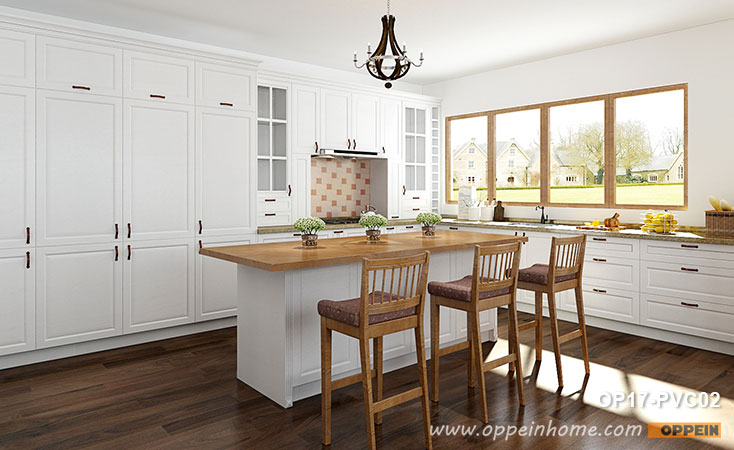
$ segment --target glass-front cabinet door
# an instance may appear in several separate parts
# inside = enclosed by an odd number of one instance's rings
[[[404,156],[403,217],[415,217],[419,212],[430,208],[430,191],[429,187],[430,177],[429,149],[430,127],[430,110],[428,106],[406,105],[404,109]]]
[[[288,188],[287,157],[287,90],[283,88],[260,85],[258,89],[258,144],[257,148],[258,180],[258,192],[286,192]]]

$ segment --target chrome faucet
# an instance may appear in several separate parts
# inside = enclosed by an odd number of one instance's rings
[[[547,215],[546,215],[544,211],[545,207],[543,206],[536,206],[535,211],[536,209],[536,211],[540,209],[541,213],[541,217],[540,222],[541,224],[545,224],[548,223],[549,220]]]

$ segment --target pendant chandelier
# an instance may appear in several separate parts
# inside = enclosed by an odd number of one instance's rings
[[[367,59],[361,64],[358,63],[357,52],[354,53],[353,61],[356,68],[360,69],[366,66],[369,74],[378,79],[382,80],[386,80],[385,87],[389,89],[392,85],[391,81],[399,79],[406,75],[411,66],[420,67],[424,61],[423,52],[420,52],[419,64],[414,62],[407,56],[407,49],[404,42],[401,50],[397,42],[394,31],[395,17],[390,14],[390,0],[387,0],[387,14],[382,17],[382,34],[381,39],[374,52],[372,52],[371,44],[367,44]]]

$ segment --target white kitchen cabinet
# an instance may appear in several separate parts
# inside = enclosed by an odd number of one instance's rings
[[[2,314],[0,314],[0,356],[35,349],[36,345],[35,327],[36,323],[35,271],[36,263],[34,250],[15,249],[13,250],[0,250],[0,294],[0,303],[2,307]]]
[[[653,294],[642,293],[640,307],[640,324],[646,326],[728,342],[734,342],[734,328],[731,321],[734,317],[734,305],[730,304],[726,305],[699,301],[685,300]]]
[[[323,146],[323,142],[320,142],[320,90],[314,87],[299,85],[293,85],[292,90],[292,99],[293,121],[292,128],[293,132],[292,147],[292,151],[294,155],[300,154],[309,155],[315,153],[318,145]]]
[[[280,233],[258,234],[258,243],[288,242],[292,242],[301,241],[301,232],[295,232]]]
[[[324,237],[330,238],[353,237],[366,237],[366,233],[364,228],[359,227],[357,228],[347,228],[339,230],[334,230],[326,232]]]
[[[37,124],[38,128],[37,169],[38,194],[37,199],[37,245],[61,245],[112,242],[121,234],[122,200],[122,99],[111,97],[90,95],[82,96],[71,93],[38,90],[37,95]]]
[[[0,198],[0,209],[2,216],[0,223],[0,248],[24,247],[35,243],[35,181],[36,159],[35,131],[36,125],[35,102],[35,90],[27,88],[0,86],[0,160],[0,184],[2,191]],[[2,46],[2,40],[0,35],[0,49]]]
[[[88,245],[45,247],[37,248],[37,277],[36,282],[37,304],[37,347],[43,348],[86,341],[120,335],[122,331],[122,280],[124,251],[118,243]]]
[[[21,32],[0,29],[0,60],[2,63],[0,66],[0,84],[27,87],[35,87],[35,35]]]
[[[382,152],[380,136],[380,99],[373,95],[352,94],[352,112],[351,116],[352,124],[351,129],[352,149],[357,151]]]
[[[196,210],[198,234],[208,236],[245,234],[256,231],[256,197],[254,180],[256,176],[254,155],[256,118],[254,113],[199,107],[196,111]]]
[[[256,112],[256,72],[250,69],[225,65],[196,62],[196,105]]]
[[[175,239],[150,242],[135,242],[127,244],[124,257],[123,312],[125,333],[137,332],[185,324],[193,322],[195,317],[195,296],[194,289],[195,269],[193,239]]]
[[[125,100],[124,159],[124,237],[134,240],[194,237],[194,108],[186,105],[162,104],[139,100]]]
[[[583,284],[599,286],[609,288],[621,289],[635,292],[639,290],[639,260],[635,259],[621,258],[615,256],[587,255],[585,257],[583,272]]]
[[[352,147],[352,131],[351,110],[352,96],[348,91],[344,91],[331,89],[321,89],[321,137],[320,148],[335,149],[347,149]]]
[[[292,158],[291,168],[292,186],[291,202],[292,210],[292,214],[291,219],[294,220],[301,217],[311,216],[311,155],[295,154]]]
[[[112,47],[70,40],[41,36],[37,36],[37,87],[41,88],[92,94],[122,97],[122,50]]]
[[[583,292],[584,312],[586,316],[591,316],[620,321],[625,323],[640,324],[639,313],[640,295],[638,291],[632,291],[621,289],[610,288],[593,283],[584,281],[583,286]],[[575,300],[575,296],[571,290],[572,295],[564,295],[560,297],[560,303],[559,307],[564,310],[576,313],[577,309]]]
[[[130,51],[125,50],[124,55],[124,97],[169,103],[194,104],[194,61],[190,60],[161,55]]]
[[[257,235],[250,235],[237,238],[204,238],[196,240],[196,280],[195,315],[196,321],[202,321],[234,316],[237,312],[237,271],[238,265],[225,261],[200,255],[198,253],[199,248],[205,248],[257,244]]]
[[[385,155],[390,158],[400,158],[402,154],[402,133],[402,102],[397,99],[384,97],[380,98],[381,150],[384,149]]]
[[[695,263],[677,260],[673,257],[668,257],[665,262],[645,261],[640,261],[641,283],[641,291],[645,293],[725,305],[734,307],[734,269],[730,268],[710,267],[705,264],[705,260]]]
[[[430,154],[429,150],[430,108],[424,105],[404,104],[404,122],[403,136],[404,134],[402,193],[402,218],[414,218],[422,211],[429,211],[431,207],[430,180]]]

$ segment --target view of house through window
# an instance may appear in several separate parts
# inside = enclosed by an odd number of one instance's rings
[[[643,205],[657,204],[668,205],[684,205],[684,90],[679,90],[617,98],[616,103],[615,146],[616,154],[616,204]]]
[[[540,109],[529,110],[498,114],[495,117],[496,143],[496,200],[511,202],[540,202]]]
[[[605,153],[604,130],[604,100],[599,101],[569,104],[549,108],[551,137],[550,148],[550,202],[557,203],[603,204],[605,200],[604,193],[604,171]]]
[[[477,190],[477,197],[482,201],[487,199],[487,142],[488,124],[486,114],[473,117],[452,119],[448,123],[451,142],[451,158],[450,165],[451,169],[450,190],[451,194],[450,199],[455,202],[458,198],[458,189],[463,186],[475,186]]]

